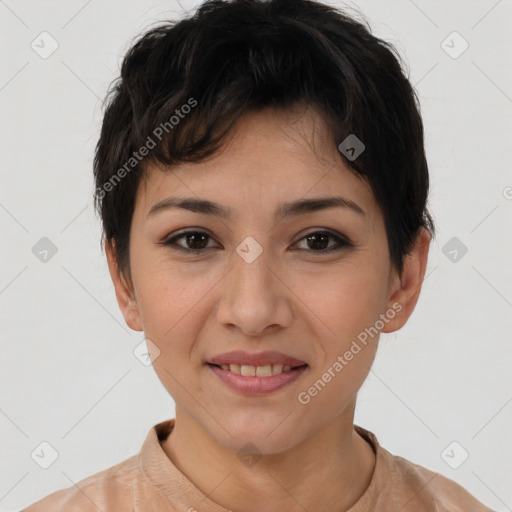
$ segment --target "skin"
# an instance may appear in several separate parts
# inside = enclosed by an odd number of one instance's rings
[[[377,335],[306,405],[297,400],[298,393],[308,390],[366,328],[374,325],[381,315],[398,303],[401,308],[381,331],[390,333],[404,326],[417,302],[426,268],[430,234],[422,228],[399,276],[390,261],[383,215],[368,184],[347,167],[315,110],[279,112],[271,109],[242,116],[223,148],[207,161],[183,164],[165,171],[150,165],[137,193],[130,240],[130,280],[117,266],[112,245],[106,242],[106,252],[119,306],[129,327],[146,335],[161,352],[153,363],[157,375],[176,403],[176,427],[161,447],[174,463],[211,500],[233,511],[326,511],[350,509],[368,487],[376,461],[371,447],[352,429],[357,393],[369,373],[377,348]],[[216,354],[237,349],[250,351],[277,350],[308,363],[307,372],[289,386],[265,396],[246,397],[226,387],[204,363]],[[336,207],[275,221],[274,213],[281,204],[295,199],[340,195],[357,203],[366,212],[363,216],[348,208]],[[163,210],[147,219],[150,207],[166,197],[193,197],[208,199],[233,210],[231,219],[176,209]],[[206,232],[208,249],[199,255],[184,253],[159,243],[185,228]],[[328,238],[324,245],[307,242],[306,236],[321,230],[348,237],[353,245],[323,256],[315,250],[338,245],[335,238]],[[261,245],[263,253],[249,265],[235,250],[248,235]],[[237,451],[249,442],[256,446],[261,459],[250,467],[237,458]],[[204,247],[201,243],[184,237],[175,243],[186,248]]]

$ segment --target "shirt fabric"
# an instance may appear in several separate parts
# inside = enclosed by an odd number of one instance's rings
[[[82,480],[75,485],[55,492],[26,508],[22,512],[194,512],[231,512],[212,501],[191,482],[173,463],[165,453],[160,443],[171,433],[175,423],[174,418],[154,425],[148,433],[139,454]],[[374,434],[354,424],[355,431],[370,444],[377,458],[369,486],[359,500],[346,512],[445,512],[492,512],[456,482],[389,452],[380,446]]]

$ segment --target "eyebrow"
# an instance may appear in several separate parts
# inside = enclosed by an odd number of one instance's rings
[[[337,207],[347,208],[362,216],[366,215],[364,210],[356,203],[349,199],[339,196],[324,197],[301,199],[283,204],[276,212],[275,217],[279,220],[287,217],[310,213],[330,208]],[[231,209],[211,201],[202,199],[192,198],[176,198],[170,197],[162,200],[152,206],[147,215],[147,218],[165,210],[176,208],[198,213],[209,215],[214,215],[224,219],[231,218]]]

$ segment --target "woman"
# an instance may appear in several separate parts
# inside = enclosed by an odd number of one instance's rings
[[[161,381],[176,403],[176,417],[152,427],[139,454],[27,507],[27,512],[64,510],[141,511],[390,511],[490,511],[457,483],[386,451],[372,433],[353,423],[357,394],[373,363],[380,333],[397,331],[407,322],[419,297],[434,226],[427,208],[428,171],[417,99],[392,47],[342,12],[314,1],[300,0],[205,2],[191,18],[163,25],[144,34],[125,56],[120,79],[111,92],[95,157],[96,204],[102,219],[106,254],[119,306],[129,327],[145,333],[149,357]]]

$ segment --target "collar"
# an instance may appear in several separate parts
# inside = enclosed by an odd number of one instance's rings
[[[151,481],[168,500],[177,511],[184,512],[195,509],[199,512],[232,512],[211,500],[190,481],[174,464],[165,453],[160,443],[169,436],[175,426],[175,417],[159,423],[153,426],[147,435],[139,455],[139,465],[141,469]],[[384,451],[380,446],[374,434],[359,426],[354,425],[355,431],[369,443],[376,455],[376,462],[369,486],[365,492],[349,512],[367,511],[379,488],[383,483],[386,463]]]

